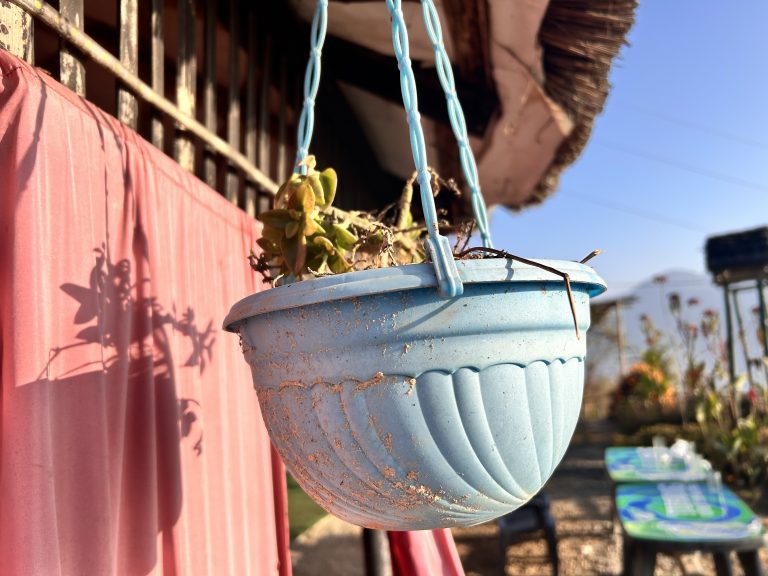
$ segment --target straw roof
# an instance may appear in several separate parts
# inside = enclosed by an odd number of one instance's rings
[[[435,0],[442,22],[446,48],[453,63],[457,87],[464,107],[471,144],[475,152],[480,180],[487,203],[520,208],[541,202],[556,189],[561,172],[579,156],[589,138],[595,118],[603,109],[609,89],[609,71],[633,23],[637,0],[471,0]],[[362,0],[330,1],[324,72],[336,80],[382,170],[401,180],[413,171],[413,160],[406,144],[409,139],[392,52],[389,16],[379,3]],[[435,61],[431,43],[420,23],[421,7],[417,1],[403,2],[419,93],[419,102],[429,162],[442,175],[459,176],[458,154],[448,124],[444,97],[434,74]],[[314,9],[314,0],[288,0],[301,19],[308,22]]]
[[[562,172],[581,154],[589,139],[595,119],[602,111],[611,87],[608,77],[613,62],[626,42],[627,35],[634,22],[636,8],[638,4],[636,0],[550,0],[538,37],[543,49],[543,62],[545,74],[544,88],[549,97],[565,111],[574,123],[573,130],[559,147],[553,161],[525,205],[539,204],[556,189]]]

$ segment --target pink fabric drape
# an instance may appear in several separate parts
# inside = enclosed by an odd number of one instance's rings
[[[441,530],[402,532],[388,532],[394,576],[465,576],[462,566],[450,529]]]
[[[232,302],[262,288],[245,260],[260,231],[256,223],[119,122],[28,65],[0,50],[0,445],[0,575],[74,575],[291,575],[284,470],[278,456],[271,450],[247,367],[234,338],[219,328]],[[464,574],[449,531],[389,534],[396,575]]]
[[[261,288],[245,259],[258,234],[259,225],[124,126],[35,69],[0,51],[0,358],[2,374],[0,457],[0,573],[4,575],[289,575],[282,466],[273,460],[247,366],[242,360],[236,337],[220,331],[221,321],[234,301]]]

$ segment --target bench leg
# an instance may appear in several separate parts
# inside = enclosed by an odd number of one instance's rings
[[[725,552],[717,552],[713,554],[716,572],[717,576],[733,576],[734,574],[732,565],[729,553]]]
[[[624,576],[653,576],[656,563],[656,555],[655,551],[649,550],[646,546],[640,545],[625,537],[624,542],[623,572]]]
[[[737,552],[737,556],[745,574],[745,576],[765,576],[765,572],[760,561],[758,550],[754,550],[748,551]]]

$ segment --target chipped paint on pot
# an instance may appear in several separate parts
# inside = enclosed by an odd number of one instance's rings
[[[236,304],[225,321],[225,328],[240,333],[266,426],[288,469],[306,492],[326,510],[350,522],[373,528],[407,530],[474,525],[508,513],[523,504],[543,486],[566,451],[579,415],[584,377],[585,339],[577,340],[563,282],[539,269],[495,259],[457,262],[464,285],[464,295],[446,301],[437,295],[432,267],[428,264],[352,273],[315,279],[253,295]],[[570,274],[582,334],[589,327],[589,298],[603,291],[605,285],[590,267],[570,262],[546,262]]]

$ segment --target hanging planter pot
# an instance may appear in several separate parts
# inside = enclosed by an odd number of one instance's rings
[[[431,262],[326,276],[277,287],[248,297],[234,305],[224,323],[226,329],[240,334],[244,355],[250,365],[266,428],[288,469],[308,495],[331,513],[360,526],[392,530],[411,530],[474,525],[497,517],[518,508],[540,490],[564,455],[580,414],[586,347],[583,336],[589,326],[589,299],[605,289],[604,283],[589,266],[569,261],[542,262],[569,277],[574,299],[570,302],[563,279],[550,271],[505,258],[454,260],[448,241],[438,233],[407,47],[408,41],[398,2],[389,1],[395,50],[401,65],[401,80],[429,237],[426,244]],[[425,0],[425,20],[433,41],[466,176],[470,186],[476,222],[486,248],[490,248],[486,216],[461,111],[452,88],[453,80],[444,52],[434,5]],[[326,0],[319,0],[313,23],[313,46],[299,136],[299,161],[307,155],[320,50],[325,29]]]
[[[368,527],[396,530],[472,525],[500,516],[522,505],[543,486],[565,453],[579,416],[584,376],[585,340],[576,338],[565,288],[556,276],[532,267],[494,258],[457,263],[465,291],[459,298],[440,298],[431,265],[425,264],[365,271],[314,279],[252,295],[235,305],[224,323],[229,330],[240,332],[269,435],[289,470],[307,493],[327,510],[345,520]],[[589,298],[605,289],[603,283],[590,267],[570,262],[548,262],[570,274],[581,331],[588,330]]]

